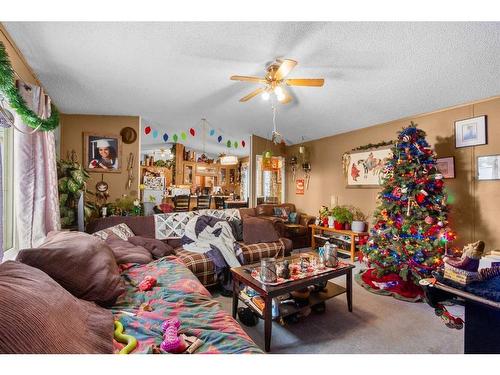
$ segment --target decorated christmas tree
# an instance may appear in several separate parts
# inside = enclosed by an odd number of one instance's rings
[[[397,139],[392,148],[392,158],[388,160],[384,169],[383,188],[379,195],[378,206],[374,214],[375,218],[368,243],[362,250],[370,267],[362,276],[363,282],[373,289],[385,291],[393,290],[401,294],[402,289],[407,289],[409,299],[415,297],[418,281],[422,278],[430,276],[431,272],[441,265],[449,241],[454,238],[454,233],[448,229],[446,197],[443,185],[443,175],[437,170],[435,155],[425,138],[426,134],[413,123],[400,131]]]

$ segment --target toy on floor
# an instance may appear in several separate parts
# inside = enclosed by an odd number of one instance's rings
[[[157,280],[153,277],[148,275],[139,283],[138,287],[140,291],[147,291],[153,288],[156,284]]]
[[[137,342],[136,338],[130,335],[123,334],[124,329],[122,324],[118,321],[114,321],[114,336],[115,340],[126,345],[124,348],[119,351],[119,354],[128,354],[134,350],[137,346]]]

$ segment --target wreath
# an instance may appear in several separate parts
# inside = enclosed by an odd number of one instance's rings
[[[51,131],[57,128],[59,124],[59,113],[54,105],[51,103],[51,116],[46,119],[42,119],[28,107],[26,103],[19,93],[15,85],[14,72],[4,45],[0,40],[0,89],[5,95],[8,100],[10,105],[20,116],[25,124],[34,129],[39,129],[45,131]]]

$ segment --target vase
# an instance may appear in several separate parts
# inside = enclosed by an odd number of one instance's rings
[[[366,223],[362,221],[353,221],[351,226],[353,232],[363,232],[365,231],[365,227]]]
[[[333,228],[331,227],[335,227],[334,226],[335,221],[333,216],[329,216],[328,219],[328,227]]]
[[[335,220],[334,223],[333,227],[338,230],[343,230],[344,228],[344,223],[339,222]]]
[[[351,224],[349,223],[345,223],[344,225],[344,229],[347,230],[351,230]]]

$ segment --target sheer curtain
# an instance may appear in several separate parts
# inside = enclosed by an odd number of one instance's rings
[[[1,141],[0,143],[0,263],[2,262],[3,256],[3,220],[4,222],[3,213],[3,161],[2,157],[3,151],[3,145]]]
[[[58,197],[56,154],[54,132],[38,131],[33,133],[33,129],[25,126],[19,116],[13,110],[15,117],[15,123],[21,131],[16,131],[14,137],[14,198],[16,222],[17,245],[19,249],[35,247],[41,244],[49,231],[60,229],[60,223]],[[25,95],[25,100],[32,110],[36,107]]]

